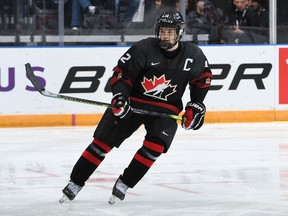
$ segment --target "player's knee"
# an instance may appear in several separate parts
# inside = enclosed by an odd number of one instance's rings
[[[94,139],[92,143],[91,143],[89,147],[93,152],[95,154],[100,156],[101,157],[105,157],[105,155],[111,151],[111,147],[104,143],[104,142]]]
[[[148,136],[144,139],[149,142],[156,143],[158,145],[163,147],[163,151],[160,153],[166,153],[170,147],[171,142],[170,140],[166,140],[155,136]]]
[[[143,145],[140,150],[141,150],[142,154],[146,156],[145,157],[153,161],[154,161],[162,154],[165,149],[165,148],[162,143],[158,143],[151,141],[145,140],[143,144]]]

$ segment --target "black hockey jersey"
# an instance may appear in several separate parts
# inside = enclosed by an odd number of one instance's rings
[[[178,114],[183,110],[182,97],[188,85],[190,89],[191,102],[203,101],[209,88],[212,77],[211,71],[207,60],[201,49],[197,46],[190,42],[180,42],[179,47],[175,52],[167,52],[160,48],[159,43],[159,39],[155,38],[147,38],[135,43],[119,60],[117,65],[114,69],[114,72],[111,81],[112,94],[121,93],[130,98],[131,106],[135,108],[147,109],[153,111],[164,112],[174,114]]]

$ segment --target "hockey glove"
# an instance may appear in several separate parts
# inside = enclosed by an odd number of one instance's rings
[[[121,93],[118,93],[114,95],[111,102],[114,107],[112,110],[113,114],[121,119],[125,117],[128,117],[130,113],[131,109],[130,105],[130,101],[129,98],[124,97]]]
[[[185,112],[182,117],[182,127],[187,130],[191,129],[196,130],[197,130],[202,126],[204,122],[204,118],[206,110],[206,108],[204,104],[200,102],[188,102],[185,108],[186,111]]]

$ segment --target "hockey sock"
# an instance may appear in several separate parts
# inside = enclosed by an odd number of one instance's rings
[[[125,184],[131,188],[132,188],[140,181],[150,168],[156,160],[162,153],[164,151],[164,147],[162,145],[145,140],[142,147],[137,151],[128,167],[124,170],[123,177],[121,178]]]
[[[86,149],[78,160],[74,166],[71,174],[70,177],[73,182],[83,187],[85,183],[101,163],[104,159],[106,154],[111,151],[111,148],[106,144],[99,140],[94,139],[93,141]]]

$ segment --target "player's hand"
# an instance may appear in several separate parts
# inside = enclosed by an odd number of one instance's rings
[[[127,118],[131,112],[130,102],[129,98],[124,97],[121,93],[118,93],[114,95],[111,102],[114,107],[112,110],[113,114],[121,119],[126,117]]]
[[[196,130],[197,130],[202,126],[204,122],[204,118],[206,110],[206,108],[204,104],[200,102],[188,102],[185,108],[186,111],[185,112],[182,117],[182,127],[187,130],[191,129]]]

